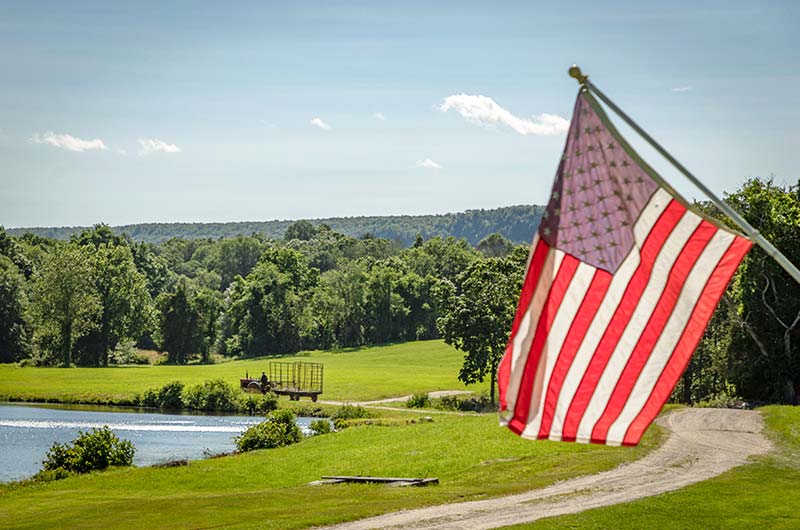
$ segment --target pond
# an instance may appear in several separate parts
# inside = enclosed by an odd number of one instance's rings
[[[85,431],[107,425],[118,437],[132,441],[136,449],[134,465],[146,466],[178,459],[200,459],[206,456],[235,450],[234,438],[250,426],[264,420],[261,416],[239,416],[155,413],[151,412],[119,411],[106,407],[58,407],[15,404],[0,404],[0,482],[6,482],[30,477],[40,470],[47,451],[54,442],[67,443],[78,437],[78,431]],[[300,418],[296,421],[306,433],[313,418]]]

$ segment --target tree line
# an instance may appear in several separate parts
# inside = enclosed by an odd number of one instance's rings
[[[490,234],[473,245],[463,238],[416,235],[409,245],[370,235],[351,237],[322,224],[300,221],[288,225],[280,239],[256,235],[226,238],[170,239],[160,243],[136,242],[104,225],[82,230],[65,241],[28,234],[13,236],[0,228],[0,361],[41,365],[104,366],[137,362],[136,348],[162,350],[168,363],[212,362],[213,356],[244,357],[286,354],[308,349],[329,349],[440,337],[466,353],[459,378],[467,384],[490,378],[493,393],[496,367],[505,347],[525,269],[528,246],[515,244],[499,233]],[[685,402],[745,400],[796,403],[800,385],[800,287],[762,251],[755,247],[741,264],[674,394],[674,399]],[[726,199],[795,263],[800,263],[800,185],[780,186],[768,179],[751,179]],[[710,215],[729,222],[709,204],[696,205]]]
[[[374,237],[393,240],[404,246],[411,245],[418,233],[425,239],[450,236],[467,239],[470,244],[475,245],[485,237],[496,232],[516,243],[526,243],[530,241],[543,211],[543,207],[532,205],[519,205],[492,209],[468,210],[464,212],[433,215],[366,216],[319,219],[310,221],[313,226],[325,225],[337,232],[354,237],[370,234]],[[258,222],[196,223],[143,223],[114,227],[115,232],[129,236],[133,241],[159,243],[175,238],[183,239],[226,238],[257,234],[269,239],[281,239],[294,221],[282,220]],[[33,234],[43,237],[66,240],[82,232],[87,227],[39,227],[35,228],[14,228],[7,231],[13,235]]]

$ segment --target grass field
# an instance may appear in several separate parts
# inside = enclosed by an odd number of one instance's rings
[[[12,365],[0,365],[0,400],[19,400],[44,402],[107,403],[126,404],[137,393],[178,379],[188,385],[211,379],[222,378],[234,384],[247,372],[254,377],[267,370],[268,362],[277,358],[260,358],[209,365],[171,366],[135,366],[100,368],[22,368]],[[464,357],[462,353],[438,340],[432,340],[346,350],[339,352],[306,352],[288,359],[324,362],[324,392],[321,399],[351,401],[382,398],[418,392],[451,389],[463,389],[464,385],[455,379]],[[487,389],[489,384],[472,388],[478,390]]]
[[[500,495],[544,486],[557,480],[600,471],[641,456],[659,442],[660,430],[650,429],[641,448],[619,448],[523,440],[498,426],[495,414],[463,416],[437,415],[433,422],[391,427],[363,426],[305,440],[294,446],[190,463],[188,467],[164,469],[146,468],[116,470],[34,486],[0,488],[0,526],[4,528],[208,528],[220,526],[237,528],[292,529],[344,521],[400,509]],[[326,474],[438,477],[442,484],[425,488],[399,488],[371,485],[306,485]],[[382,412],[400,417],[410,417],[412,413]]]
[[[758,528],[783,529],[800,529],[800,407],[771,406],[761,409],[769,436],[777,448],[771,454],[758,458],[751,464],[734,469],[716,478],[693,485],[674,492],[621,505],[587,511],[582,513],[543,520],[535,523],[510,527],[516,530],[595,529],[632,529],[655,528],[660,530],[707,529],[733,529],[752,530]]]

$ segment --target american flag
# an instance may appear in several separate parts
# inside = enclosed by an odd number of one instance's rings
[[[697,213],[637,155],[612,124],[592,95],[583,90],[578,96],[566,144],[546,210],[533,241],[522,291],[508,346],[498,369],[501,423],[524,438],[630,445],[636,445],[675,387],[733,273],[751,245],[750,241]]]

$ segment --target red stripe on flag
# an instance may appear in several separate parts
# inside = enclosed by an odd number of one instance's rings
[[[673,390],[699,342],[712,315],[733,274],[752,244],[749,240],[737,236],[720,261],[704,287],[685,329],[670,358],[645,405],[629,427],[623,441],[623,445],[637,445],[645,430],[655,418]]]
[[[498,367],[498,376],[499,402],[501,410],[506,410],[508,405],[506,399],[508,383],[510,379],[511,359],[514,339],[518,331],[520,323],[531,302],[532,297],[545,264],[550,247],[540,238],[532,252],[532,256],[520,295],[520,299],[505,353]]]
[[[660,297],[619,378],[602,415],[595,424],[591,438],[592,443],[605,443],[609,428],[619,416],[629,397],[645,365],[663,332],[674,310],[687,278],[693,267],[718,229],[707,221],[702,221],[685,244],[672,266],[666,283]]]
[[[577,389],[567,412],[562,433],[562,441],[574,441],[582,418],[588,406],[597,384],[616,345],[635,309],[651,275],[653,265],[662,246],[687,209],[672,199],[646,238],[640,253],[640,262],[627,286],[619,304],[597,347]]]
[[[576,354],[604,298],[612,279],[612,275],[606,271],[598,269],[594,274],[593,278],[573,321],[560,351],[548,384],[546,396],[538,438],[543,439],[548,438],[559,395],[564,381]]]
[[[543,346],[567,289],[580,262],[567,253],[562,260],[555,278],[542,309],[537,325],[533,341],[525,364],[515,408],[514,416],[507,426],[515,433],[521,434],[527,423],[531,402],[531,397]]]

